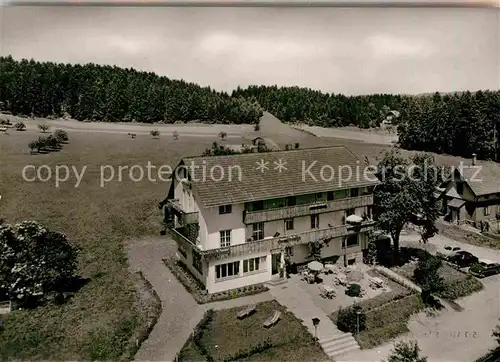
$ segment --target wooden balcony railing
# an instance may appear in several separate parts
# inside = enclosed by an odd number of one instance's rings
[[[178,222],[180,225],[195,224],[199,222],[199,219],[198,212],[186,212],[179,203],[177,199],[172,199],[167,201],[167,205],[170,206],[176,216],[177,216]]]
[[[317,229],[285,236],[273,237],[255,241],[252,241],[227,247],[207,250],[202,250],[180,233],[173,229],[174,240],[185,248],[188,249],[196,248],[204,260],[218,260],[233,257],[238,257],[261,252],[266,252],[270,250],[318,241],[328,239],[332,239],[356,233],[370,230],[376,224],[372,221],[367,221],[357,226],[345,225],[341,225],[330,228],[322,229]]]
[[[246,224],[284,219],[322,213],[349,209],[372,205],[373,203],[373,195],[366,195],[364,196],[322,202],[324,203],[318,203],[292,206],[267,210],[255,211],[245,211],[243,217],[243,222]]]

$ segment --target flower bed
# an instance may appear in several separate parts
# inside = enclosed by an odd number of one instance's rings
[[[229,290],[217,293],[209,294],[208,293],[202,283],[193,276],[183,263],[173,259],[163,259],[165,265],[169,268],[172,273],[186,289],[187,291],[191,293],[198,304],[204,304],[217,301],[228,300],[246,296],[253,295],[268,291],[268,288],[262,284],[256,284],[239,288]]]

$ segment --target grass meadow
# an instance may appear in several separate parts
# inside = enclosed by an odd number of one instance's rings
[[[9,135],[0,135],[0,217],[12,224],[25,220],[37,220],[52,229],[65,233],[70,241],[81,246],[78,274],[91,280],[63,306],[50,305],[33,310],[18,310],[1,317],[5,328],[0,337],[0,359],[103,360],[130,359],[122,355],[133,333],[145,321],[137,305],[135,284],[129,270],[123,245],[128,239],[160,233],[161,213],[156,204],[165,197],[168,190],[167,182],[131,181],[126,170],[122,182],[115,180],[100,188],[100,165],[124,166],[137,164],[146,167],[148,160],[154,165],[175,165],[183,155],[199,155],[213,142],[214,138],[184,138],[181,132],[179,140],[175,141],[169,136],[154,140],[148,135],[139,135],[134,140],[123,134],[69,132],[70,141],[58,152],[30,155],[28,143],[40,135],[37,129],[28,125],[28,130],[23,132],[10,130]],[[88,166],[79,187],[75,187],[76,178],[73,174],[56,188],[54,180],[28,182],[23,180],[22,171],[26,165],[47,165],[54,171],[57,165],[74,166],[80,172],[83,166]],[[35,173],[31,169],[27,175],[32,178]]]

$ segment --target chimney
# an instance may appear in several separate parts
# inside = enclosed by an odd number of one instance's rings
[[[475,166],[477,161],[477,155],[478,154],[474,153],[472,155],[472,166]]]

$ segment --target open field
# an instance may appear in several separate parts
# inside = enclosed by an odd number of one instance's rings
[[[320,137],[329,137],[333,138],[355,140],[363,142],[375,144],[390,145],[394,144],[399,139],[396,133],[392,133],[378,129],[361,129],[357,127],[348,127],[326,128],[315,126],[303,126],[301,128]]]
[[[52,359],[79,360],[102,359],[119,359],[131,335],[144,321],[141,314],[135,307],[136,294],[123,248],[123,243],[130,238],[160,233],[160,212],[157,208],[157,203],[166,196],[168,184],[160,181],[132,182],[126,171],[122,183],[116,179],[100,188],[100,165],[131,165],[138,164],[145,167],[149,160],[154,166],[166,164],[174,167],[182,155],[197,155],[211,145],[212,138],[180,138],[178,142],[171,139],[154,140],[149,137],[128,138],[121,135],[69,132],[70,141],[61,151],[48,154],[29,155],[27,143],[39,135],[37,130],[28,128],[25,132],[11,131],[9,135],[0,135],[0,195],[0,216],[10,223],[33,219],[44,223],[47,227],[66,233],[69,240],[82,247],[78,274],[91,279],[75,296],[71,301],[62,306],[49,306],[30,311],[16,311],[2,318],[5,328],[0,339],[0,359]],[[54,182],[23,182],[22,173],[23,167],[30,164],[37,166],[46,164],[54,170],[55,165],[75,166],[78,170],[88,166],[79,187],[75,187],[76,177],[73,175],[56,189]]]
[[[287,311],[275,301],[259,303],[256,307],[256,313],[242,320],[236,318],[237,313],[244,308],[237,308],[215,311],[212,319],[205,322],[201,329],[201,334],[197,343],[190,341],[185,345],[180,355],[180,361],[202,361],[208,359],[200,352],[204,350],[215,361],[227,361],[231,360],[246,361],[297,361],[301,360],[314,361],[327,361],[328,357],[323,352],[320,346],[314,342],[308,331],[292,313]],[[269,329],[263,327],[264,321],[272,315],[276,309],[282,312],[278,323]],[[259,351],[251,352],[268,342],[270,348],[263,348]]]

